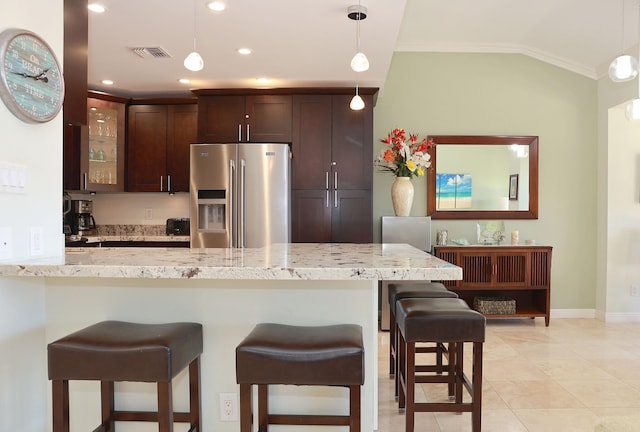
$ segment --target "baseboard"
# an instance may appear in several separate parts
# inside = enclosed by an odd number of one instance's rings
[[[551,309],[551,318],[572,318],[595,319],[607,322],[640,322],[640,312],[612,312],[608,313],[593,309]]]
[[[591,319],[596,318],[596,311],[593,309],[551,309],[550,314],[551,318],[574,318]]]

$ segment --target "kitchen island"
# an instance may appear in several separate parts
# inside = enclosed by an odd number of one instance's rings
[[[99,320],[112,319],[144,322],[195,321],[203,324],[205,341],[202,359],[202,430],[237,431],[239,423],[220,421],[219,393],[238,393],[235,377],[235,347],[257,322],[276,322],[297,325],[324,325],[340,323],[354,323],[362,326],[365,346],[365,381],[362,397],[362,431],[373,431],[377,425],[377,342],[378,280],[456,280],[462,277],[461,269],[408,245],[388,244],[275,244],[263,248],[249,249],[111,248],[80,248],[68,249],[63,263],[48,261],[0,265],[0,277],[9,278],[35,277],[43,280],[46,296],[46,343]],[[303,405],[320,411],[348,409],[348,394],[344,388],[286,387],[273,387],[272,409],[276,411],[281,408],[295,409]],[[71,382],[71,424],[74,430],[92,430],[99,418],[99,383]],[[152,409],[155,402],[155,388],[149,384],[121,383],[116,386],[118,402]],[[186,376],[182,373],[176,381],[174,400],[178,409],[186,409]],[[139,425],[122,424],[121,431],[148,430]],[[296,431],[322,431],[319,427],[300,428]],[[50,403],[46,415],[50,419]]]

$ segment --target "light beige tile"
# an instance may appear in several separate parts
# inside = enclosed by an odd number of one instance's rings
[[[579,400],[557,383],[552,380],[539,380],[535,381],[496,381],[491,384],[497,394],[507,405],[510,409],[555,408],[584,408],[584,406]]]
[[[582,432],[593,431],[598,419],[589,409],[534,409],[514,410],[514,413],[523,424],[528,432],[549,432],[553,431],[570,432]]]
[[[588,407],[635,407],[640,408],[640,392],[621,381],[617,380],[591,380],[587,379],[579,380],[558,380],[558,383],[577,398]]]
[[[489,320],[484,348],[483,413],[483,432],[569,432],[576,431],[593,432],[596,425],[604,419],[637,415],[640,410],[640,323],[606,323],[592,319],[552,319],[550,327],[545,327],[542,319]],[[399,414],[395,400],[393,383],[388,374],[388,332],[380,332],[379,345],[379,432],[404,432],[405,414]],[[471,432],[471,414],[439,413],[417,413],[416,418],[416,432]],[[419,400],[447,400],[446,385],[423,384],[418,386],[415,397]],[[465,372],[471,377],[471,350],[465,346]]]

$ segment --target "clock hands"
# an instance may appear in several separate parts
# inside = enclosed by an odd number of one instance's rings
[[[28,74],[25,72],[19,73],[21,72],[10,72],[13,74],[19,75],[24,77],[42,81],[45,83],[48,83],[48,78],[46,75],[49,70],[49,68],[44,70],[38,75],[32,75]]]

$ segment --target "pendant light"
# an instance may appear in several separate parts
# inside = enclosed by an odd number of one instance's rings
[[[369,62],[365,54],[360,50],[360,21],[366,19],[367,15],[367,9],[359,4],[348,7],[348,17],[357,22],[356,39],[356,53],[352,59],[350,64],[352,69],[356,72],[362,72],[369,69]]]
[[[608,73],[610,78],[613,82],[625,82],[634,79],[638,74],[638,60],[632,56],[623,54],[621,54],[612,61],[609,67]],[[625,0],[622,0],[622,50],[624,53],[624,22]]]
[[[350,105],[349,105],[351,110],[358,111],[364,109],[365,105],[364,101],[363,100],[359,94],[359,91],[358,82],[356,82],[356,88],[354,97],[351,100]]]
[[[204,63],[203,59],[196,49],[196,0],[194,0],[194,19],[193,23],[194,27],[194,34],[193,51],[185,58],[184,63],[185,68],[192,71],[201,71],[204,67]]]

